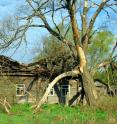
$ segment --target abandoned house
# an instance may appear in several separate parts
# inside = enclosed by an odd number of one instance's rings
[[[11,100],[11,96],[12,98],[12,102],[25,102],[25,101],[29,102],[33,102],[37,100],[40,100],[46,89],[48,85],[48,81],[47,81],[50,74],[50,73],[46,67],[44,66],[44,62],[40,62],[31,64],[23,64],[13,60],[5,56],[0,56],[0,67],[1,75],[0,75],[2,79],[0,84],[2,87],[0,90],[0,94],[3,94],[7,96],[8,100]],[[49,103],[66,103],[70,100],[70,104],[76,104],[78,101],[77,97],[79,96],[79,92],[82,92],[79,89],[79,85],[78,81],[74,80],[63,80],[54,86],[51,90],[48,96],[47,101]]]
[[[5,95],[10,102],[12,103],[16,103],[16,102],[20,103],[27,102],[32,102],[39,101],[42,97],[45,92],[45,91],[48,86],[48,77],[50,76],[50,72],[49,71],[46,67],[44,62],[38,62],[31,64],[22,64],[9,58],[4,56],[0,56],[0,71],[1,71],[0,75],[2,80],[0,82],[0,95]],[[56,103],[62,103],[71,105],[75,105],[79,103],[80,102],[82,102],[80,98],[82,98],[85,96],[81,95],[81,92],[84,92],[81,87],[81,82],[80,78],[76,79],[70,78],[72,79],[69,79],[65,78],[59,82],[53,87],[48,95],[46,102],[51,104]],[[98,90],[100,93],[99,89],[104,89],[100,91],[102,91],[104,93],[107,91],[107,87],[104,85],[99,85],[98,83],[97,88],[98,86]]]
[[[49,71],[44,67],[39,65],[39,63],[38,62],[38,66],[28,65],[22,64],[9,58],[4,56],[0,56],[0,62],[1,78],[3,78],[5,79],[0,81],[3,83],[0,83],[0,84],[2,87],[2,89],[0,89],[0,94],[6,94],[6,95],[10,101],[12,96],[12,102],[25,102],[25,101],[29,102],[33,102],[36,100],[42,99],[41,98],[45,91],[48,85],[47,78],[49,74]],[[77,104],[78,100],[77,98],[81,89],[79,91],[79,85],[78,81],[74,80],[68,80],[70,81],[64,80],[63,81],[55,85],[51,90],[48,96],[47,101],[49,103],[66,103],[70,100],[70,104]],[[10,96],[10,99],[9,98]]]

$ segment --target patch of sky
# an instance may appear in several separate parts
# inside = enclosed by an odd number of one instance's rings
[[[26,34],[28,43],[27,44],[24,40],[21,44],[19,48],[17,48],[17,50],[14,48],[12,46],[9,50],[1,51],[0,52],[1,55],[5,55],[11,57],[16,60],[22,62],[28,63],[32,62],[34,57],[37,53],[39,51],[34,50],[35,46],[36,48],[38,43],[39,47],[42,47],[42,43],[39,42],[42,42],[42,38],[44,34],[47,34],[47,31],[43,30],[40,30],[36,28],[30,28],[27,32]],[[24,1],[25,0],[10,0],[12,1],[6,0],[0,0],[0,6],[1,10],[0,15],[0,21],[1,23],[5,21],[3,20],[6,20],[6,18],[11,17],[15,15],[20,14],[20,10],[19,12],[19,14],[17,10],[22,7],[20,6],[25,4],[21,3],[23,4],[20,3]],[[40,21],[38,21],[40,20],[35,18],[33,21],[34,23],[39,24],[42,22]],[[25,21],[20,21],[20,25],[24,24],[27,22]],[[25,10],[25,5],[24,8]]]
[[[0,16],[0,20],[1,20],[9,15],[14,15],[16,9],[21,2],[25,0],[0,0],[0,11],[1,9]]]

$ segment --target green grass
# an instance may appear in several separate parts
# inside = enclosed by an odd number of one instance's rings
[[[116,106],[113,107],[115,108],[105,106],[103,105],[97,108],[96,107],[82,106],[70,107],[66,107],[62,105],[56,105],[58,104],[51,105],[45,104],[41,107],[41,111],[38,113],[34,115],[32,113],[33,110],[30,109],[30,105],[28,104],[23,104],[17,105],[17,104],[12,107],[10,115],[5,114],[5,112],[0,109],[0,124],[117,124],[117,98],[116,101],[115,99]]]

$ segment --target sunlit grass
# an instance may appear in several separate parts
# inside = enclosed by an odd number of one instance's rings
[[[9,115],[5,114],[5,112],[1,110],[0,111],[0,124],[115,124],[117,123],[117,99],[112,100],[112,98],[110,103],[110,100],[105,100],[104,104],[103,104],[98,107],[80,106],[72,107],[68,107],[58,104],[51,105],[45,104],[41,107],[41,111],[38,113],[34,115],[32,113],[33,110],[30,109],[30,105],[29,104],[25,104],[17,105],[17,104],[12,107],[11,114]],[[106,101],[107,105],[105,103]],[[114,105],[115,103],[116,105]],[[111,105],[113,106],[110,106]]]

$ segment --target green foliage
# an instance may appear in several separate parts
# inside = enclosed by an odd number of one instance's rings
[[[117,72],[116,72],[116,69],[115,70],[112,70],[111,66],[108,67],[108,69],[106,70],[104,68],[99,69],[96,72],[94,76],[95,79],[100,79],[107,84],[109,83],[109,85],[117,85]],[[117,62],[114,62],[115,64],[117,64]],[[108,76],[109,76],[109,80],[108,80]],[[108,82],[109,81],[109,82]]]
[[[61,54],[61,56],[65,54],[67,51],[68,50],[64,44],[58,41],[55,37],[51,36],[52,37],[48,37],[43,40],[44,44],[43,42],[43,49],[40,53],[38,57],[39,58],[48,58],[52,59],[53,57],[60,56]]]
[[[95,65],[100,63],[101,62],[105,59],[109,57],[110,53],[112,52],[111,47],[112,49],[112,44],[114,44],[114,40],[113,35],[111,32],[105,31],[101,31],[103,32],[99,32],[95,34],[92,38],[90,42],[92,43],[89,45],[88,54],[88,58],[89,66],[94,67],[95,67]]]
[[[64,43],[58,41],[55,37],[51,36],[50,37],[46,37],[44,40],[43,48],[41,52],[39,54],[35,59],[37,62],[38,58],[39,60],[41,59],[45,59],[47,62],[47,68],[50,70],[52,70],[52,73],[56,74],[54,75],[59,75],[61,73],[65,71],[69,71],[70,70],[75,66],[75,62],[70,50]]]
[[[67,53],[67,55],[70,54],[71,51],[70,50],[67,45],[58,40],[57,38],[51,35],[48,37],[43,38],[43,48],[39,53],[36,59],[36,60],[42,58],[48,58],[52,59],[56,57],[65,56]],[[70,26],[69,29],[66,35],[66,39],[68,40],[73,44],[72,30]],[[63,26],[63,25],[61,22],[58,26],[60,31],[61,31],[62,36],[63,35],[65,34],[68,27],[68,25]],[[58,31],[57,30],[56,27],[54,30]]]
[[[46,36],[42,39],[43,41],[42,40],[43,44],[43,47],[41,51],[40,49],[40,51],[35,59],[36,60],[45,58],[50,60],[49,61],[53,60],[51,59],[55,60],[55,58],[62,58],[62,57],[71,55],[71,51],[68,46],[69,45],[67,45],[64,43],[60,41],[55,37],[51,35],[49,36],[46,37]],[[62,36],[66,36],[64,37],[73,45],[74,45],[73,38],[72,29],[70,25],[69,24],[65,24],[65,25],[62,23],[60,23],[57,27],[58,27],[60,31]],[[54,30],[58,32],[57,28],[55,27]]]

